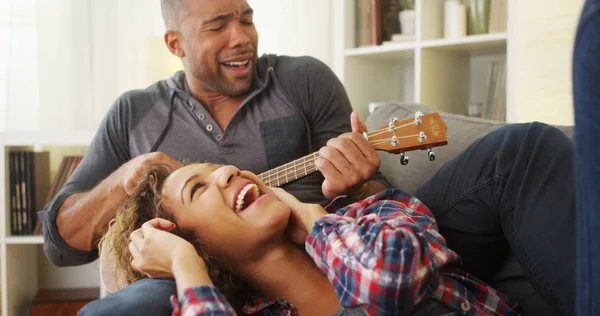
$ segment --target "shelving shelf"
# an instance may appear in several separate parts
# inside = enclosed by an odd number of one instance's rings
[[[489,64],[493,61],[505,61],[507,66],[507,108],[511,107],[511,88],[512,62],[510,48],[512,44],[511,13],[514,6],[514,0],[507,0],[507,28],[506,32],[466,36],[458,38],[443,38],[443,23],[444,0],[415,0],[415,40],[410,42],[401,42],[368,47],[356,47],[356,27],[355,20],[357,13],[354,1],[335,0],[333,11],[335,15],[333,19],[334,61],[333,69],[346,87],[352,106],[364,117],[368,116],[368,103],[373,102],[404,101],[409,102],[422,103],[437,110],[459,114],[467,114],[468,104],[473,101],[481,102],[487,99],[485,95]]]
[[[33,244],[33,245],[37,244],[42,245],[43,243],[43,236],[11,236],[9,237],[5,237],[4,241],[5,241],[6,244],[12,245],[29,244]]]
[[[414,56],[414,50],[418,48],[427,48],[438,49],[458,53],[479,54],[503,53],[506,51],[507,33],[497,33],[493,34],[473,35],[455,39],[439,39],[382,45],[344,49],[344,57],[356,57],[371,58],[383,60],[395,61],[399,58],[405,58]]]
[[[0,276],[2,288],[1,295],[1,316],[24,315],[29,311],[31,300],[38,290],[52,288],[78,288],[101,287],[99,265],[97,261],[83,266],[60,268],[53,266],[45,256],[43,252],[43,236],[10,236],[10,206],[7,197],[10,193],[9,184],[9,169],[8,164],[9,152],[22,150],[43,151],[49,152],[50,168],[50,175],[55,177],[59,164],[64,156],[84,154],[95,133],[94,131],[29,131],[15,132],[0,132],[0,166],[0,180],[0,211],[2,215],[0,219]],[[36,186],[41,184],[36,178]]]
[[[418,46],[414,41],[409,43],[396,43],[392,44],[375,46],[355,48],[346,49],[343,54],[347,57],[358,57],[371,58],[385,60],[395,60],[405,58],[412,58],[414,55],[414,49]]]
[[[499,33],[495,34],[472,35],[456,39],[443,39],[427,40],[420,43],[420,47],[425,48],[431,48],[460,53],[477,54],[483,54],[506,53],[506,47],[508,38],[506,33]]]

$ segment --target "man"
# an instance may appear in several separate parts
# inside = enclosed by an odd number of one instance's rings
[[[185,71],[141,91],[130,91],[121,96],[110,109],[81,164],[57,197],[43,212],[45,244],[44,251],[54,264],[61,266],[82,264],[97,259],[97,243],[120,204],[140,180],[146,165],[158,162],[174,165],[185,159],[231,164],[257,172],[265,171],[318,150],[320,155],[316,165],[323,176],[315,174],[291,183],[286,189],[304,201],[324,203],[345,192],[359,199],[387,188],[386,180],[374,171],[379,167],[379,158],[360,134],[350,132],[349,118],[352,109],[341,83],[325,65],[315,59],[267,56],[257,58],[258,37],[252,19],[252,11],[244,0],[210,0],[196,1],[172,0],[162,2],[163,14],[168,31],[164,38],[168,49],[182,60]],[[163,300],[130,300],[135,306],[143,306],[160,315],[161,307],[170,308],[167,294]],[[160,281],[142,286],[140,293],[152,293],[151,287],[161,287]],[[364,128],[357,116],[352,116],[355,132]],[[128,309],[118,310],[112,305],[111,314],[132,314]]]
[[[127,92],[117,100],[102,123],[82,163],[54,201],[43,212],[45,244],[44,250],[52,262],[58,265],[74,265],[97,259],[96,242],[124,198],[138,182],[145,166],[153,162],[175,164],[181,159],[206,161],[235,165],[258,173],[318,150],[320,158],[315,162],[323,177],[315,174],[292,183],[285,188],[302,201],[324,203],[344,193],[358,199],[385,188],[386,181],[376,170],[381,162],[359,133],[364,128],[355,114],[348,125],[351,108],[342,85],[328,68],[314,59],[268,56],[256,57],[257,35],[252,22],[252,11],[244,0],[163,0],[163,14],[168,30],[164,39],[171,52],[182,59],[185,71],[140,91]],[[520,262],[535,288],[562,313],[569,314],[573,307],[573,279],[574,219],[569,211],[573,209],[573,193],[564,183],[572,182],[572,152],[569,141],[559,131],[540,124],[510,126],[486,136],[444,167],[415,194],[433,211],[450,247],[458,250],[468,268],[489,267],[492,273],[509,246],[516,252]],[[142,280],[104,299],[89,304],[81,313],[88,315],[164,315],[170,313],[168,297],[176,291],[173,282],[166,280]],[[552,254],[547,252],[548,244],[554,246]],[[564,261],[557,265],[556,256]]]

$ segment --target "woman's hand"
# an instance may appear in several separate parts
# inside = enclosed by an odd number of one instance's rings
[[[141,228],[134,231],[130,236],[129,250],[133,256],[132,267],[151,278],[173,278],[173,270],[175,265],[179,264],[182,260],[187,261],[192,261],[206,271],[206,264],[198,255],[193,245],[187,241],[180,237],[169,232],[175,228],[175,224],[167,220],[159,218],[155,218],[143,224]]]
[[[312,229],[316,220],[321,217],[328,214],[322,206],[315,204],[302,203],[292,195],[280,188],[271,188],[274,193],[280,201],[289,206],[292,214],[289,224],[286,230],[287,235],[295,244],[302,245],[306,240],[306,238]]]

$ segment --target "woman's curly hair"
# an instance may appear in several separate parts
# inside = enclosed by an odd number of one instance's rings
[[[170,166],[163,164],[152,164],[144,175],[144,179],[130,196],[120,205],[115,218],[111,221],[107,230],[102,237],[99,244],[99,253],[104,248],[105,259],[114,265],[113,276],[117,280],[117,274],[123,275],[128,285],[147,276],[132,268],[131,263],[133,258],[128,249],[131,233],[153,218],[163,218],[174,222],[173,214],[162,207],[160,191],[165,180],[173,170]],[[250,288],[248,284],[240,277],[211,257],[204,252],[201,241],[190,231],[182,231],[178,227],[172,232],[192,243],[200,256],[205,260],[210,278],[216,287],[218,287],[236,310],[240,310],[247,298]]]

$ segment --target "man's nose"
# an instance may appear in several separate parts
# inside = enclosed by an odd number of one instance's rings
[[[230,42],[232,48],[239,47],[245,48],[249,43],[250,42],[250,38],[249,37],[245,32],[241,24],[236,21],[233,26],[232,29],[231,33]]]
[[[216,183],[219,187],[224,188],[228,187],[231,182],[237,177],[239,177],[241,173],[239,169],[234,166],[228,165],[220,168],[215,171],[215,175],[216,175],[215,179]]]

